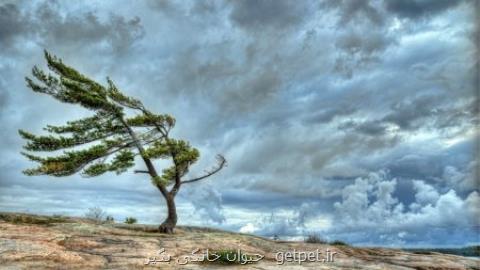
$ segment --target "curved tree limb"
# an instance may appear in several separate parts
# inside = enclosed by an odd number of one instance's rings
[[[187,180],[181,182],[182,184],[195,182],[206,178],[218,172],[224,167],[226,166],[226,159],[221,155],[217,155],[217,161],[218,163],[216,167],[209,171],[207,171],[205,175],[195,178]]]

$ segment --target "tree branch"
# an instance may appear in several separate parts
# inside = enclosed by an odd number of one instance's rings
[[[205,175],[192,179],[186,180],[181,182],[182,184],[195,182],[206,178],[218,172],[224,167],[226,166],[226,159],[221,155],[217,155],[217,157],[218,165],[213,169],[209,171],[207,171]]]
[[[118,118],[125,127],[130,135],[142,158],[148,170],[148,172],[152,178],[154,178],[158,177],[158,174],[151,160],[146,156],[145,151],[145,150],[142,145],[137,136],[130,126],[127,124],[122,115],[119,115]],[[166,188],[164,186],[160,185],[156,185],[164,197],[168,196],[168,192]]]
[[[134,170],[134,173],[144,173],[149,174],[149,171],[147,170]]]

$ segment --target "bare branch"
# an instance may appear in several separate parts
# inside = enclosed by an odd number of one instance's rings
[[[149,171],[147,170],[134,170],[134,173],[144,173],[149,174]]]
[[[186,180],[181,182],[182,184],[195,182],[206,178],[218,172],[224,167],[225,167],[227,163],[225,158],[221,155],[217,155],[217,166],[215,167],[211,170],[206,172],[206,174],[202,176],[192,179]]]

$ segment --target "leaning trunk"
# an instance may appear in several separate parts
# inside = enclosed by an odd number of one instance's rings
[[[164,222],[159,226],[159,231],[162,233],[166,233],[170,234],[174,233],[174,231],[177,221],[177,217],[176,208],[174,200],[174,196],[170,194],[168,194],[165,198],[167,205],[168,211],[168,215]]]

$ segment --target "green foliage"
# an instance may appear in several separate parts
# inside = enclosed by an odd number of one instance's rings
[[[182,167],[188,166],[194,163],[198,160],[199,156],[199,151],[191,146],[188,142],[181,140],[170,139],[164,140],[157,141],[150,147],[146,149],[146,156],[149,158],[166,158],[173,157],[174,162],[177,166]]]
[[[25,153],[21,153],[31,160],[39,162],[41,164],[37,168],[25,170],[24,173],[28,175],[41,175],[43,174],[55,176],[67,176],[75,173],[85,165],[96,159],[106,155],[109,149],[106,145],[100,144],[83,150],[73,151],[64,151],[63,155],[44,158]]]
[[[147,113],[149,114],[138,115],[134,117],[126,119],[126,122],[131,126],[141,127],[156,126],[154,125],[164,126],[171,130],[175,124],[175,119],[171,116],[166,114],[160,115],[156,115],[151,113]]]
[[[151,177],[151,181],[154,186],[158,186],[160,185],[164,186],[169,183],[166,183],[162,182],[162,180],[161,176],[154,176],[156,177]]]
[[[135,157],[134,153],[129,150],[122,150],[116,155],[110,165],[109,171],[114,171],[118,174],[119,174],[125,171],[129,168],[133,166],[134,166],[134,157]]]
[[[94,116],[88,117],[73,121],[68,121],[65,126],[56,126],[48,125],[44,129],[49,132],[59,134],[71,133],[74,135],[84,135],[85,133],[92,132],[112,133],[119,134],[117,133],[125,134],[126,132],[123,125],[120,124],[112,115],[107,113],[97,112]]]
[[[143,104],[138,100],[134,98],[130,97],[127,96],[120,92],[113,82],[110,78],[107,78],[108,84],[109,86],[107,92],[108,96],[117,103],[123,106],[133,109],[143,109]]]
[[[172,157],[174,164],[171,166],[162,170],[162,175],[157,178],[151,180],[156,184],[160,184],[165,186],[175,181],[176,177],[182,177],[188,172],[188,168],[198,160],[199,156],[199,151],[189,145],[189,143],[182,140],[169,139],[157,141],[145,151],[146,157],[154,159],[159,158],[163,158],[163,159]]]
[[[162,170],[162,174],[160,177],[160,184],[166,186],[175,181],[175,178],[177,174],[175,165],[173,165],[169,167]]]
[[[90,147],[86,149],[74,151],[64,151],[62,155],[44,158],[26,153],[21,153],[32,161],[40,162],[40,165],[36,168],[24,170],[25,175],[50,175],[59,177],[71,175],[82,169],[90,163],[100,158],[110,155],[110,152],[118,146],[119,142],[109,141],[103,141],[102,143]],[[83,176],[96,176],[104,173],[108,171],[113,171],[120,173],[133,166],[134,154],[129,150],[123,150],[118,152],[110,164],[103,163],[97,163],[90,166],[83,170]]]
[[[155,141],[152,146],[147,148],[145,152],[145,156],[148,158],[155,159],[161,158],[165,159],[170,157],[170,150],[168,144],[162,141]]]
[[[58,59],[45,52],[45,55],[49,68],[57,74],[59,78],[46,74],[36,66],[32,70],[32,75],[39,81],[37,82],[30,78],[26,78],[27,84],[33,91],[50,95],[58,100],[62,102],[78,104],[86,108],[97,111],[116,113],[122,113],[122,107],[110,101],[107,97],[107,90],[99,84],[87,78],[72,68],[65,65]]]
[[[54,151],[62,149],[69,148],[103,139],[109,135],[114,135],[114,133],[109,133],[97,131],[93,131],[86,133],[76,133],[70,137],[65,137],[61,136],[55,137],[51,135],[45,136],[37,136],[27,132],[23,130],[19,130],[20,136],[28,141],[24,148],[25,149],[31,151]]]
[[[86,167],[87,168],[83,170],[83,175],[85,176],[92,177],[101,175],[109,171],[109,165],[104,163],[96,163]]]
[[[124,222],[124,223],[129,224],[133,224],[137,223],[137,219],[133,217],[127,217]]]
[[[72,149],[50,157],[39,156],[28,153],[23,153],[29,160],[40,163],[38,167],[25,170],[24,173],[28,175],[38,175],[67,176],[82,171],[82,175],[86,177],[97,176],[107,172],[122,173],[134,165],[135,150],[138,151],[138,145],[147,144],[160,140],[175,123],[174,118],[168,115],[156,115],[146,110],[140,100],[125,96],[109,78],[107,88],[83,75],[74,69],[66,65],[59,59],[45,52],[45,56],[49,69],[55,73],[49,75],[35,66],[32,71],[33,78],[26,78],[28,85],[33,91],[49,95],[62,102],[77,104],[96,112],[93,116],[67,122],[64,126],[47,125],[44,130],[51,134],[45,135],[36,135],[24,130],[19,130],[20,136],[27,141],[23,149],[29,151],[53,152],[59,150]],[[124,107],[138,109],[141,113],[129,119],[124,116]],[[153,130],[140,132],[136,139],[132,136],[129,124],[139,128],[153,128]],[[79,150],[73,148],[84,146]]]

